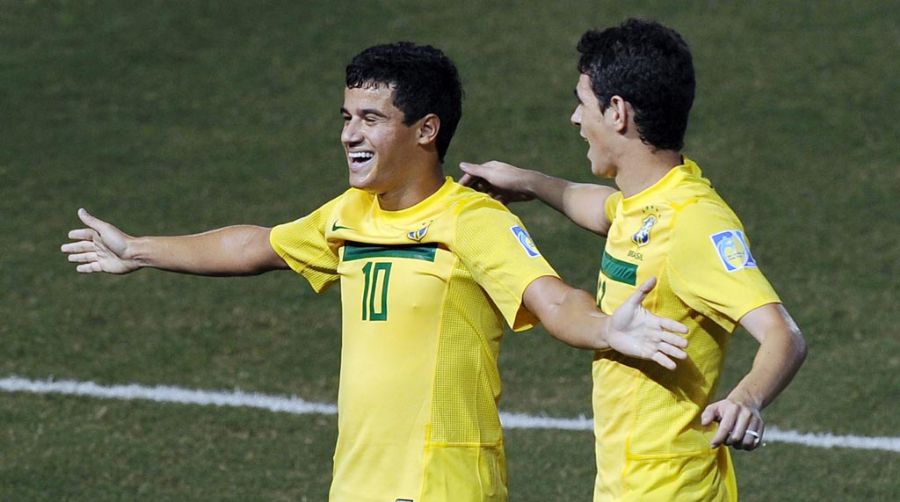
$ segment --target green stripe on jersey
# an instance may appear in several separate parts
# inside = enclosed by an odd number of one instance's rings
[[[602,259],[601,268],[602,272],[610,279],[627,284],[636,285],[637,265],[614,258],[604,251]]]
[[[438,243],[405,245],[378,245],[353,242],[349,241],[345,243],[344,250],[343,261],[347,261],[377,257],[386,257],[415,259],[434,262]]]

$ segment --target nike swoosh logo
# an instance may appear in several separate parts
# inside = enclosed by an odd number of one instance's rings
[[[335,221],[332,226],[332,230],[333,232],[342,229],[352,230],[352,228],[344,226],[338,225],[337,221],[336,223]]]

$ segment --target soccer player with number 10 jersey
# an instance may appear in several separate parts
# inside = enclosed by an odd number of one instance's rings
[[[614,350],[670,371],[684,355],[686,326],[649,313],[640,303],[656,283],[649,277],[610,317],[597,310],[591,295],[565,285],[542,257],[521,222],[499,202],[443,176],[442,161],[461,115],[462,91],[454,64],[441,52],[433,47],[400,43],[371,47],[356,56],[347,68],[341,139],[346,155],[351,188],[302,218],[271,228],[249,225],[230,226],[195,235],[168,237],[133,237],[80,209],[79,216],[87,227],[71,231],[62,249],[80,272],[126,273],[145,267],[202,275],[242,275],[289,269],[303,276],[317,292],[340,281],[343,323],[337,441],[330,498],[334,502],[448,502],[507,501],[506,465],[497,407],[501,389],[497,364],[504,323],[517,332],[542,321],[552,335],[576,347]]]

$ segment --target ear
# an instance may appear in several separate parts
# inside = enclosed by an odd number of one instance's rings
[[[440,129],[440,118],[434,114],[428,114],[419,121],[420,124],[418,128],[418,144],[423,145],[436,142],[437,136]]]
[[[617,132],[622,133],[627,131],[633,110],[628,102],[618,95],[615,95],[610,98],[609,106],[604,114],[604,116],[610,126]]]

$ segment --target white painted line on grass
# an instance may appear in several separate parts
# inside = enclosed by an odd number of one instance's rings
[[[293,414],[316,414],[335,415],[338,409],[332,404],[308,402],[295,396],[278,396],[238,391],[218,391],[196,390],[170,386],[157,386],[151,387],[134,384],[105,386],[94,383],[69,380],[32,380],[14,376],[0,378],[0,391],[39,394],[58,394],[122,400],[144,400],[156,402],[254,408]],[[798,444],[811,447],[828,448],[838,447],[869,450],[880,450],[900,452],[900,437],[839,436],[828,433],[804,433],[767,426],[765,433],[765,441]],[[592,421],[589,417],[561,418],[529,415],[518,413],[501,413],[501,420],[504,428],[591,431],[593,427]]]
[[[814,447],[827,448],[839,447],[868,450],[880,450],[900,452],[900,437],[886,437],[840,436],[829,433],[804,433],[787,430],[781,430],[776,427],[765,427],[765,440],[770,441],[797,444]]]
[[[500,415],[503,427],[507,429],[555,429],[560,430],[593,431],[593,419],[588,417],[581,416],[577,418],[562,418],[530,415],[518,413],[507,413],[501,412]]]
[[[335,405],[320,403],[311,403],[296,397],[275,396],[237,391],[216,391],[194,390],[169,386],[158,386],[150,387],[133,384],[123,385],[102,386],[92,382],[42,380],[38,381],[12,376],[0,380],[0,390],[11,392],[23,392],[37,394],[59,394],[125,400],[146,400],[165,403],[171,403],[259,408],[275,412],[282,412],[296,414],[323,414],[332,415],[338,413]]]

